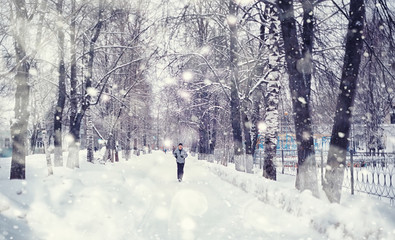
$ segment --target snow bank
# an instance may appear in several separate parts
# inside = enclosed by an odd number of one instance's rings
[[[88,169],[78,169],[72,170],[64,168],[56,169],[55,175],[43,178],[38,173],[36,178],[32,177],[26,180],[4,180],[0,182],[4,186],[0,186],[2,193],[0,193],[0,240],[11,239],[88,239],[127,239],[135,234],[134,227],[136,215],[132,216],[130,212],[139,210],[128,208],[127,202],[132,200],[133,195],[127,194],[131,192],[127,180],[117,171],[111,171],[111,168],[101,165],[95,165],[91,164]],[[35,158],[34,160],[41,163],[41,159]],[[119,187],[113,189],[114,184]],[[110,181],[111,185],[105,183]],[[127,229],[121,231],[118,229]],[[44,166],[46,164],[38,164]]]
[[[378,200],[362,196],[350,196],[345,193],[341,204],[331,204],[324,196],[323,191],[321,194],[321,199],[316,198],[308,191],[300,192],[290,186],[290,180],[283,182],[281,178],[289,178],[280,174],[278,182],[271,181],[256,174],[248,174],[235,171],[232,167],[227,167],[217,164],[212,164],[204,162],[203,164],[212,172],[219,176],[222,179],[244,190],[245,192],[253,194],[260,200],[266,203],[281,209],[298,217],[308,218],[310,223],[313,228],[330,239],[395,239],[395,221],[394,208]]]

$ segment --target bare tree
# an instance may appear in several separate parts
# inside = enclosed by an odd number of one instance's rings
[[[78,110],[72,109],[71,112],[77,114],[72,118],[70,120],[70,134],[73,138],[69,145],[69,153],[67,161],[67,167],[72,168],[79,167],[79,153],[80,133],[81,123],[86,111],[89,107],[91,98],[95,91],[92,85],[93,71],[93,65],[95,54],[95,44],[99,37],[103,24],[105,20],[103,15],[104,11],[104,2],[100,0],[98,10],[97,21],[91,33],[91,36],[88,35],[88,38],[86,43],[88,47],[88,51],[84,56],[83,61],[85,70],[84,73],[84,82],[85,84],[84,89],[84,93],[80,107]],[[72,93],[77,93],[76,89],[72,89]],[[70,95],[71,99],[77,98],[76,96]],[[71,106],[75,107],[75,103]]]
[[[362,53],[363,45],[363,35],[365,16],[365,8],[364,1],[360,0],[350,0],[349,17],[348,31],[347,31],[345,51],[343,68],[337,103],[328,156],[326,171],[324,179],[323,188],[328,198],[332,202],[340,202],[341,196],[341,192],[344,176],[344,170],[346,166],[346,157],[350,131],[353,101],[355,96]]]
[[[28,104],[30,95],[29,76],[29,72],[30,66],[28,61],[28,57],[26,53],[27,33],[27,25],[29,17],[27,11],[26,1],[22,0],[15,0],[13,3],[15,14],[14,18],[16,26],[15,24],[13,35],[15,41],[14,45],[17,65],[15,79],[16,86],[15,99],[15,105],[14,109],[15,115],[14,119],[11,125],[12,153],[10,179],[25,179],[25,160],[27,153],[27,148],[26,144],[27,136],[27,130],[30,113],[29,114]]]
[[[318,189],[316,167],[312,128],[311,123],[310,101],[311,85],[312,63],[313,27],[313,0],[302,0],[303,12],[303,22],[302,37],[303,43],[300,47],[297,34],[297,25],[294,15],[294,2],[292,1],[278,1],[280,12],[281,26],[284,43],[285,56],[287,65],[287,69],[289,77],[289,85],[291,93],[294,116],[296,138],[298,150],[298,164],[296,184],[296,188],[302,191],[307,189],[312,191],[314,195],[318,195]]]
[[[63,19],[63,10],[64,0],[58,0],[56,4],[57,16],[57,34],[58,50],[59,54],[58,58],[58,96],[57,103],[55,108],[54,121],[54,166],[56,167],[63,166],[62,145],[62,135],[63,115],[66,99],[66,81],[65,56],[65,39]]]
[[[231,100],[230,103],[231,113],[232,131],[233,135],[234,151],[235,164],[236,170],[241,171],[245,171],[245,166],[244,151],[242,133],[241,114],[239,90],[238,82],[239,80],[239,76],[237,62],[238,64],[237,51],[237,11],[238,7],[233,0],[230,0],[228,5],[229,11],[228,21],[230,41],[229,44],[229,56],[230,80],[231,92],[230,96]]]

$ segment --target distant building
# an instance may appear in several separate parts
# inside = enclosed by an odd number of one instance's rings
[[[376,139],[373,144],[369,142],[369,136],[367,127],[360,118],[355,118],[359,120],[353,124],[352,124],[349,137],[350,139],[349,150],[351,149],[356,152],[372,152],[376,153],[380,151],[389,152],[395,152],[395,113],[389,113],[385,119],[383,124],[380,125],[378,130],[374,135]],[[278,137],[277,150],[297,150],[297,146],[295,136],[293,123],[290,119],[283,117],[280,122]],[[313,126],[314,138],[314,146],[316,151],[321,149],[325,152],[329,150],[332,126],[326,125],[322,125],[318,126]],[[258,149],[263,149],[264,141],[264,136],[259,134],[258,145]]]

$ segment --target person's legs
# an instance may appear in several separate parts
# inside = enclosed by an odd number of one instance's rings
[[[177,161],[177,178],[180,182],[181,168],[181,163],[178,163]]]
[[[179,179],[181,179],[182,180],[184,172],[184,164],[186,163],[180,163],[180,175]]]
[[[177,178],[180,182],[182,179],[183,175],[184,163],[178,163],[177,161]]]

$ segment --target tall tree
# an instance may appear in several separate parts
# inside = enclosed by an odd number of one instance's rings
[[[62,147],[62,135],[63,113],[64,109],[66,100],[66,81],[65,56],[65,39],[63,19],[63,0],[58,0],[56,4],[57,16],[57,30],[58,54],[59,52],[58,61],[58,96],[57,103],[55,108],[54,121],[54,148],[55,146],[54,155],[54,166],[56,167],[63,166]]]
[[[271,5],[266,7],[265,15],[266,17],[266,23],[268,31],[267,37],[265,40],[269,55],[268,64],[269,71],[267,75],[266,84],[266,88],[264,92],[265,104],[266,104],[265,119],[266,127],[264,147],[265,151],[264,157],[263,176],[276,181],[276,166],[274,162],[277,151],[277,141],[279,125],[279,115],[278,110],[280,86],[280,80],[282,77],[283,73],[282,69],[280,49],[281,49],[280,30],[277,8]]]
[[[229,57],[230,79],[231,93],[230,95],[231,101],[230,101],[232,129],[233,136],[235,164],[236,170],[241,171],[245,171],[244,156],[244,151],[242,133],[240,101],[238,81],[239,81],[238,65],[237,52],[237,11],[238,7],[233,0],[229,0],[229,15],[227,20],[229,28],[229,34],[230,38],[229,47]]]
[[[382,150],[386,148],[386,141],[384,136],[383,125],[386,121],[386,117],[393,107],[393,103],[395,96],[393,90],[395,87],[395,77],[391,72],[389,67],[393,58],[394,49],[393,45],[395,41],[391,29],[394,25],[394,12],[389,10],[386,1],[379,5],[371,1],[365,3],[366,15],[364,30],[364,40],[365,44],[364,57],[362,57],[358,83],[357,93],[355,97],[354,110],[353,115],[361,115],[361,117],[353,117],[353,124],[362,124],[366,126],[364,130],[364,137],[366,140],[367,149],[371,152]]]
[[[38,92],[33,90],[32,93],[33,105],[32,103],[31,113],[33,116],[33,126],[32,135],[30,139],[31,151],[34,155],[37,144],[37,141],[41,130],[39,126],[41,125],[40,120],[37,118],[40,114],[40,110],[43,110],[42,105],[39,107],[36,105],[43,100],[36,96]],[[47,10],[47,0],[42,0],[39,6],[38,15],[37,32],[34,47],[37,53],[41,47],[43,36],[44,22]],[[40,67],[37,59],[32,59],[30,68],[38,73],[31,77],[29,81],[33,81],[31,87],[34,87],[35,78],[41,77]]]
[[[96,42],[99,38],[102,27],[105,20],[103,15],[104,11],[104,1],[100,0],[99,3],[97,21],[93,29],[91,37],[89,35],[86,43],[88,47],[88,52],[84,55],[84,59],[83,61],[85,70],[84,73],[84,92],[81,104],[78,110],[73,109],[70,113],[75,114],[74,118],[70,119],[70,134],[72,138],[69,144],[69,153],[67,161],[67,167],[72,168],[79,167],[79,155],[80,133],[81,124],[86,110],[90,107],[90,103],[91,97],[95,94],[95,90],[92,86],[93,70],[93,65],[95,54],[95,48]],[[77,96],[71,96],[72,99]],[[71,90],[74,91],[76,94],[76,90]]]
[[[26,144],[28,123],[30,114],[28,106],[30,94],[29,73],[30,66],[28,61],[28,57],[26,53],[27,35],[28,32],[27,27],[28,17],[26,2],[23,0],[16,0],[12,2],[15,9],[15,27],[13,28],[14,46],[16,57],[17,68],[16,69],[16,74],[14,78],[16,86],[15,99],[15,105],[14,110],[15,116],[10,128],[12,141],[12,154],[10,175],[10,179],[25,179],[25,169],[27,150]]]
[[[347,146],[348,148],[353,103],[358,81],[358,77],[363,47],[363,35],[365,16],[365,5],[363,0],[350,0],[348,31],[346,37],[346,42],[344,60],[338,98],[337,100],[335,116],[333,125],[325,175],[324,177],[323,188],[327,196],[330,201],[339,203],[341,198],[341,192],[346,164]]]
[[[310,103],[311,85],[312,63],[313,27],[313,0],[302,0],[303,14],[302,39],[303,43],[300,47],[297,32],[297,25],[294,14],[294,0],[287,1],[277,0],[280,11],[281,29],[284,42],[284,47],[287,66],[287,70],[289,77],[289,85],[291,92],[292,102],[294,114],[295,131],[297,144],[298,160],[298,165],[296,181],[296,188],[302,191],[307,189],[312,191],[314,195],[318,195],[318,190],[316,166],[311,119]]]
[[[77,115],[78,117],[78,92],[77,85],[78,87],[77,70],[77,60],[76,56],[77,52],[76,31],[77,11],[76,4],[76,0],[71,0],[71,6],[70,29],[70,69],[70,90],[69,97],[70,95],[69,120],[70,132],[72,136],[79,135],[76,124],[78,124]]]

